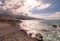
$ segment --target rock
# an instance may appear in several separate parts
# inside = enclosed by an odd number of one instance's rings
[[[60,27],[60,26],[59,25],[59,27]]]
[[[40,33],[38,33],[36,34],[34,35],[36,36],[32,37],[39,41],[44,41],[43,38],[43,37]],[[30,33],[29,36],[31,36],[35,33]]]
[[[54,25],[51,27],[56,28],[57,28],[57,25]]]

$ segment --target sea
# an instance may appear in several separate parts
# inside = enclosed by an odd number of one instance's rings
[[[41,21],[43,24],[47,24],[49,26],[56,25],[60,26],[60,20],[43,20]]]
[[[60,20],[27,20],[28,22],[25,24],[27,27],[24,27],[25,29],[29,29],[30,28],[31,29],[32,28],[32,30],[31,30],[33,32],[33,30],[37,30],[40,33],[41,31],[43,38],[44,41],[60,41]],[[52,26],[55,25],[58,26],[55,28]],[[29,26],[29,25],[31,25]],[[25,21],[25,20],[24,20]],[[31,24],[30,23],[31,23]],[[27,24],[27,25],[26,24]],[[29,25],[28,24],[29,24]],[[33,24],[34,24],[34,25]],[[36,31],[35,32],[36,32]]]
[[[48,27],[55,25],[57,25],[57,28],[53,28],[53,26],[50,31],[48,29],[46,32],[42,32],[44,33],[44,41],[60,41],[60,20],[43,20],[41,21],[40,22],[40,23],[45,24],[47,24]]]

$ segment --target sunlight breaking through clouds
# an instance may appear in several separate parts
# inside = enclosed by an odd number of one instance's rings
[[[12,10],[15,11],[16,10],[18,12],[22,12],[20,11],[24,12],[28,12],[34,8],[35,7],[41,4],[41,1],[33,0],[16,0],[18,1],[14,0],[5,0],[5,6],[4,6],[7,10],[7,8]]]
[[[33,0],[25,0],[24,2],[24,6],[22,7],[23,11],[26,11],[24,12],[32,10],[33,8],[41,4],[41,1],[37,2],[39,1]]]
[[[18,14],[22,12],[26,13],[23,15],[28,14],[30,16],[32,16],[31,12],[28,11],[32,10],[34,7],[38,7],[36,8],[42,10],[48,8],[53,4],[49,3],[44,4],[42,1],[43,0],[16,0],[18,1],[14,0],[5,0],[5,5],[2,7],[0,7],[7,10],[11,10],[14,14]],[[53,18],[58,19],[59,19],[59,15],[55,13],[56,14],[44,16],[40,15],[38,16],[37,14],[36,17],[40,18],[38,17],[40,16],[41,18],[50,19],[55,19]],[[0,3],[2,4],[1,1]],[[32,15],[34,16],[36,15]],[[59,14],[60,14],[60,13],[59,12]]]
[[[14,0],[5,0],[5,4],[7,5],[3,6],[7,9],[7,8],[10,9],[15,12],[15,11],[20,12],[28,12],[34,8],[35,7],[37,7],[37,9],[43,9],[47,8],[51,6],[51,3],[47,4],[49,3],[45,4],[43,4],[42,0],[16,0],[18,1]]]

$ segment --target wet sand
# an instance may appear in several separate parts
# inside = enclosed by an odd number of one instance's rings
[[[0,20],[0,41],[39,41],[35,39],[30,37],[30,36],[27,35],[25,31],[19,29],[18,26],[15,25],[15,26],[5,22],[1,22]]]

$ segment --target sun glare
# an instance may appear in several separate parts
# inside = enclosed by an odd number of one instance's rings
[[[36,1],[34,0],[26,0],[25,4],[30,5],[32,5],[36,3]]]

